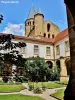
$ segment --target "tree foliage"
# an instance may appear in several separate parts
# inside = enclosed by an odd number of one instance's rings
[[[26,61],[26,65],[24,66],[26,66],[26,70],[28,74],[29,79],[32,81],[44,81],[45,79],[44,78],[47,74],[49,70],[48,64],[45,62],[44,58],[41,58],[37,56],[38,57],[34,57],[30,58]]]
[[[14,35],[8,34],[9,35],[5,34],[7,35],[3,34],[5,35],[1,34],[0,37],[0,65],[8,64],[8,63],[12,66],[14,63],[17,67],[20,66],[22,67],[24,65],[20,63],[23,62],[24,62],[25,59],[21,56],[23,55],[20,55],[18,50],[15,48],[22,48],[26,46],[26,43],[24,42],[18,42],[16,43],[12,40],[16,40],[15,39]],[[8,49],[8,52],[5,51]]]

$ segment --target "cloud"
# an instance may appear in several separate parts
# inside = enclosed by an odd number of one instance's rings
[[[2,33],[14,34],[15,35],[22,35],[23,37],[24,33],[24,24],[16,24],[8,23],[6,27],[3,29]]]

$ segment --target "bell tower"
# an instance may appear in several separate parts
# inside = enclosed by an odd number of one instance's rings
[[[39,7],[38,8],[37,12],[34,16],[35,22],[35,36],[41,35],[42,36],[43,36],[44,30],[44,16],[41,11]]]
[[[25,35],[28,36],[30,34],[34,27],[34,20],[35,10],[33,5],[32,4],[32,8],[31,8],[29,13],[28,16],[27,20],[25,22]]]

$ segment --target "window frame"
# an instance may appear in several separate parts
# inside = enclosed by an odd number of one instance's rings
[[[22,47],[21,49],[20,47],[20,53],[22,54],[26,54],[26,47]]]
[[[46,56],[51,56],[51,48],[52,47],[48,46],[46,48]]]
[[[38,57],[39,53],[39,46],[37,45],[35,45],[34,46],[34,55],[37,55]],[[35,46],[37,47],[36,49]],[[37,54],[36,52],[37,49]]]
[[[65,41],[65,52],[68,52],[70,49],[69,45],[69,41],[67,41],[69,40]]]
[[[60,55],[60,46],[58,44],[56,47],[56,55]]]

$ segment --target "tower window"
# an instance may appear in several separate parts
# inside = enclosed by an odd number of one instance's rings
[[[33,24],[34,26],[34,22],[33,20]]]
[[[31,26],[31,21],[30,24]]]
[[[29,26],[29,21],[28,24]]]
[[[51,31],[50,30],[50,24],[48,22],[47,27],[47,32]]]
[[[56,36],[53,34],[52,37],[53,38]]]
[[[46,33],[44,33],[44,37],[46,37]]]
[[[50,38],[50,34],[48,34],[48,38]]]

